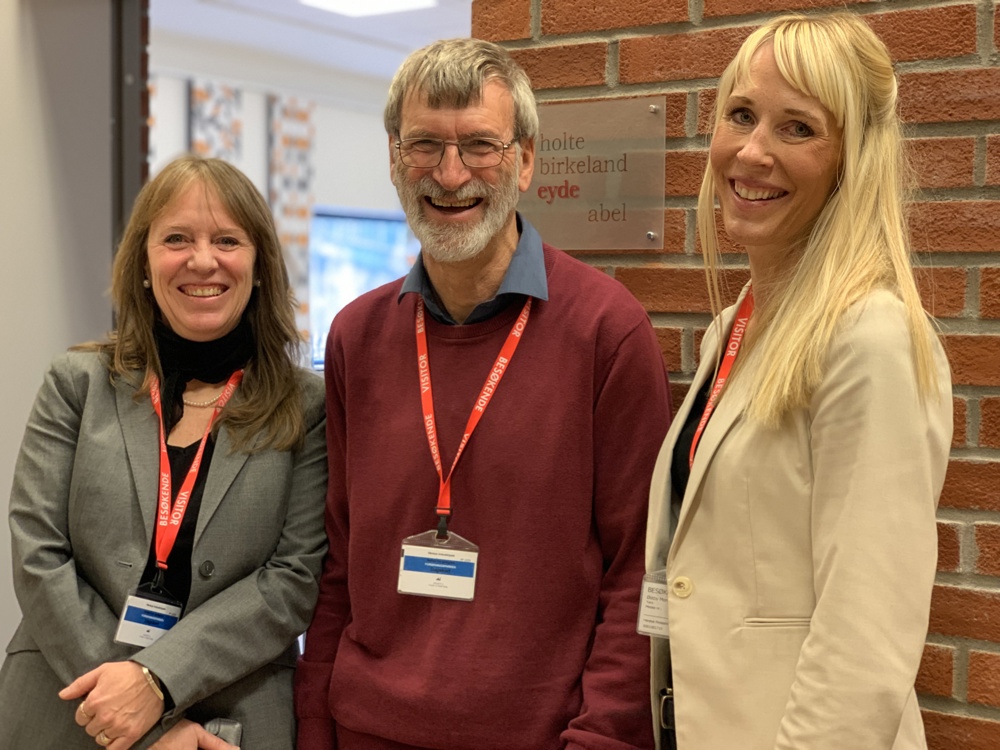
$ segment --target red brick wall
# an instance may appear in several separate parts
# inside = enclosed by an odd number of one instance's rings
[[[865,17],[888,46],[898,65],[902,115],[909,124],[911,152],[922,190],[912,218],[913,245],[919,256],[918,280],[927,308],[940,319],[953,370],[956,429],[949,471],[939,513],[939,574],[933,600],[930,633],[918,682],[930,746],[934,750],[995,750],[1000,747],[1000,66],[1000,27],[993,2],[882,1],[846,3]],[[656,327],[679,403],[696,364],[697,343],[710,318],[694,231],[696,194],[705,160],[716,79],[749,31],[772,15],[789,10],[833,8],[827,0],[473,0],[473,35],[504,43],[529,72],[540,102],[659,93],[667,97],[665,247],[661,253],[586,253],[585,258],[620,279],[646,306]],[[744,261],[730,272],[729,289],[735,292],[749,275]]]

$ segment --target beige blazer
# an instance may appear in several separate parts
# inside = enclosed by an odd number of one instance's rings
[[[147,747],[164,728],[184,715],[200,722],[219,715],[244,722],[243,750],[291,750],[294,742],[292,679],[299,635],[308,624],[318,591],[317,578],[326,546],[323,519],[327,471],[322,380],[314,374],[301,372],[307,435],[302,450],[232,453],[228,430],[220,428],[208,473],[195,534],[190,595],[184,617],[157,642],[141,650],[112,641],[126,597],[136,587],[146,564],[156,517],[159,455],[158,422],[148,399],[134,400],[135,388],[120,379],[112,385],[106,368],[95,353],[71,352],[54,360],[31,413],[15,469],[10,508],[15,591],[24,617],[9,645],[0,678],[0,750],[27,748],[94,748],[94,743],[72,722],[76,704],[60,701],[54,691],[105,661],[135,659],[161,677],[177,707],[135,747]]]
[[[713,374],[718,336],[727,336],[737,307],[728,308],[706,333],[694,382],[665,440],[652,479],[647,540],[647,571],[668,570],[670,640],[652,639],[652,696],[655,709],[671,657],[679,749],[686,750],[915,750],[927,747],[913,685],[923,649],[936,564],[936,505],[942,487],[952,435],[952,404],[949,367],[941,347],[934,342],[940,395],[923,403],[917,394],[903,305],[892,293],[878,290],[848,310],[831,347],[824,377],[807,407],[793,412],[779,429],[768,430],[743,417],[748,398],[744,377],[731,381],[702,436],[682,504],[671,491],[671,453],[698,390]],[[746,369],[781,364],[756,362],[750,351]]]

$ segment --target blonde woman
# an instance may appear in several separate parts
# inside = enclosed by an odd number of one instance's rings
[[[651,641],[654,720],[663,730],[662,743],[685,750],[846,750],[913,750],[927,747],[913,685],[925,638],[936,557],[935,508],[942,488],[952,431],[949,367],[913,282],[903,206],[906,171],[891,60],[884,46],[860,19],[850,14],[776,18],[750,35],[720,79],[714,133],[697,212],[715,318],[702,341],[700,365],[659,456],[652,483],[647,546],[647,573],[666,577],[668,627]],[[752,279],[733,306],[720,311],[714,207],[717,200],[727,237],[747,250]]]

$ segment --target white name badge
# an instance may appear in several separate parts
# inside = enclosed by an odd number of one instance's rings
[[[157,601],[130,594],[122,612],[114,640],[119,643],[143,647],[150,645],[157,640],[179,620],[182,610],[180,606]]]
[[[479,550],[478,546],[451,532],[443,539],[439,539],[435,530],[403,539],[400,561],[398,584],[398,593],[467,601],[473,600]]]
[[[666,569],[646,574],[643,579],[637,627],[637,632],[647,636],[669,638],[668,597]]]

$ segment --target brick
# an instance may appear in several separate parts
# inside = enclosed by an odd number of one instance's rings
[[[605,81],[607,43],[600,42],[571,45],[510,50],[512,56],[528,73],[534,89],[543,89],[602,85]]]
[[[975,650],[971,650],[969,654],[967,700],[971,703],[977,703],[1000,708],[1000,654]]]
[[[959,317],[964,310],[967,280],[967,270],[963,268],[945,268],[929,266],[916,268],[914,274],[924,307],[935,317]]]
[[[975,527],[975,536],[978,552],[976,564],[976,572],[982,575],[995,576],[1000,576],[1000,524],[983,522],[976,522]]]
[[[669,386],[671,402],[671,417],[675,416],[687,393],[690,387],[690,383],[680,383],[671,381]]]
[[[980,399],[980,421],[978,441],[979,447],[1000,448],[1000,397],[985,397]]]
[[[697,328],[694,332],[693,343],[694,363],[696,368],[700,364],[701,350],[701,345],[707,328]]]
[[[678,328],[661,328],[657,327],[655,331],[667,369],[671,372],[678,372],[682,369],[681,356],[682,329]]]
[[[950,460],[940,501],[940,506],[962,509],[1000,511],[1000,463],[975,461]]]
[[[666,137],[671,138],[686,137],[687,92],[674,92],[665,94],[666,106]]]
[[[665,155],[666,185],[666,196],[697,196],[699,192],[708,159],[708,150],[690,150],[672,151],[668,150]]]
[[[951,697],[953,693],[953,679],[955,652],[955,647],[932,644],[926,644],[916,680],[916,689],[919,694],[946,697]]]
[[[971,201],[950,201],[918,202],[913,207],[910,223],[911,237],[914,250],[922,252],[1000,252],[1000,201]]]
[[[990,185],[996,185],[1000,184],[1000,135],[989,135],[986,139],[986,165],[985,184]]]
[[[687,211],[683,209],[670,208],[665,209],[663,253],[683,253],[686,249],[686,221]]]
[[[954,137],[952,138],[920,138],[907,141],[909,157],[916,173],[918,185],[922,188],[968,187],[973,185],[974,177],[974,163],[975,139],[971,137]]]
[[[953,399],[953,431],[952,448],[965,447],[967,439],[967,403],[965,399],[957,397]],[[980,441],[982,438],[982,427],[980,427]]]
[[[900,112],[903,120],[910,123],[953,122],[1000,119],[1000,69],[994,68],[953,70],[934,72],[915,72],[899,76]]]
[[[714,129],[716,96],[716,89],[699,89],[697,98],[698,104],[698,134],[700,135],[712,133]]]
[[[543,34],[548,35],[649,26],[688,20],[688,0],[630,0],[624,3],[598,2],[591,0],[546,0],[542,5],[541,25]]]
[[[745,249],[741,246],[731,241],[725,230],[720,209],[715,209],[715,223],[717,230],[717,239],[720,251],[724,254],[738,254],[745,253]],[[702,253],[702,248],[700,240],[696,235],[696,242],[695,247],[696,253]]]
[[[976,53],[976,7],[971,4],[931,8],[887,12],[862,16],[865,20],[886,45],[894,62],[950,58]]]
[[[953,385],[963,385],[995,386],[1000,384],[1000,336],[978,335],[955,335],[946,335],[943,340],[952,371]]]
[[[832,3],[828,0],[703,0],[703,17],[711,17],[748,14],[766,12],[776,12],[815,8],[829,8]],[[872,0],[854,0],[860,3],[872,2]]]
[[[980,268],[980,318],[1000,319],[1000,268],[990,267]]]
[[[752,31],[752,27],[739,27],[718,29],[682,34],[626,38],[619,42],[619,81],[624,84],[686,80],[718,77],[729,63],[748,34]]]
[[[531,37],[531,0],[473,0],[471,11],[471,37],[497,42],[513,40],[527,39]]]
[[[996,750],[1000,745],[1000,722],[933,711],[923,710],[922,714],[929,750]]]
[[[706,313],[710,312],[704,272],[701,268],[678,268],[649,267],[645,268],[620,268],[615,277],[623,283],[650,312],[692,313]],[[743,285],[749,278],[749,271],[742,269],[724,269],[721,276],[724,296],[728,304],[734,301]]]
[[[629,249],[605,249],[573,250],[568,252],[577,257],[584,257],[595,254],[606,255],[616,255],[658,253],[680,254],[685,252],[686,242],[686,210],[681,208],[666,208],[664,212],[663,243],[663,250],[650,250],[644,247],[637,247]]]
[[[993,641],[1000,641],[1000,592],[974,589],[955,586],[935,585],[932,597],[930,616],[929,632],[942,635]]]
[[[959,532],[962,524],[951,522],[937,521],[938,551],[937,570],[944,572],[959,572],[960,564],[960,539]]]

